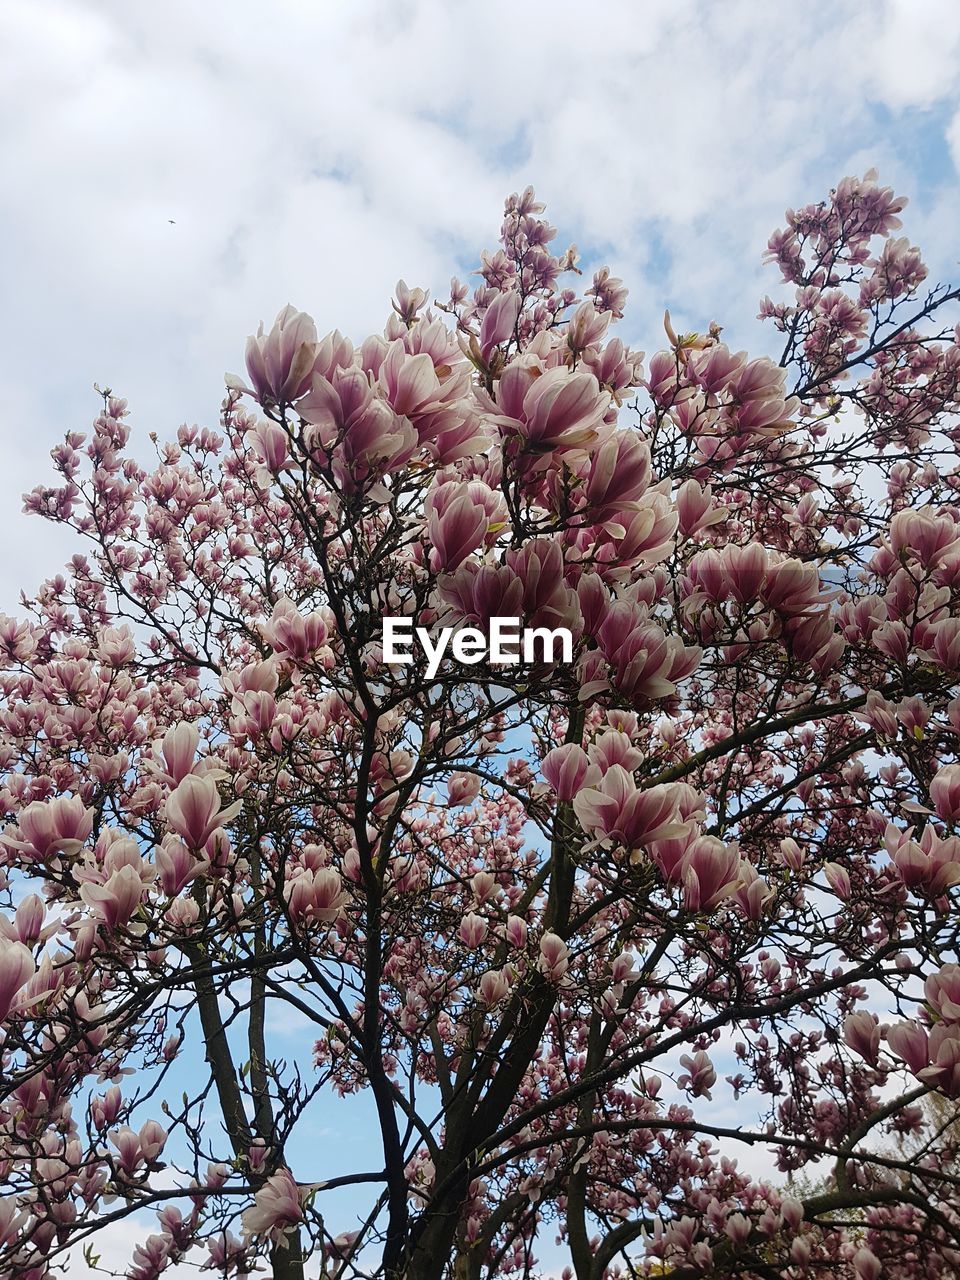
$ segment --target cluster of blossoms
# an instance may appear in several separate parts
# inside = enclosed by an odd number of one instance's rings
[[[130,456],[126,403],[107,392],[90,436],[72,430],[52,453],[59,480],[28,495],[27,509],[74,529],[86,549],[0,626],[0,1169],[0,1275],[50,1280],[109,1223],[151,1211],[157,1224],[130,1257],[129,1280],[155,1280],[183,1260],[238,1278],[265,1260],[278,1280],[529,1277],[558,1242],[576,1280],[638,1276],[878,1279],[939,1280],[959,1272],[960,967],[956,965],[960,825],[960,344],[939,318],[958,292],[924,285],[921,255],[895,232],[904,203],[869,174],[789,217],[768,248],[791,294],[760,309],[785,338],[780,360],[729,350],[717,325],[680,335],[665,317],[666,346],[648,360],[609,333],[624,312],[626,288],[604,268],[582,292],[564,284],[578,271],[529,189],[507,201],[499,248],[483,256],[474,292],[455,279],[442,302],[400,282],[385,329],[358,345],[288,306],[247,344],[245,378],[229,377],[219,430],[184,427],[147,468]],[[573,659],[500,665],[385,661],[384,616],[435,629],[516,617],[527,628],[569,629]],[[375,1169],[342,1169],[343,1152],[303,1151],[302,1122],[339,1095],[369,1093],[383,1144]],[[738,1143],[772,1150],[778,1177],[758,1180],[738,1167]],[[278,1011],[307,1028],[307,1049],[269,1043]],[[327,1194],[347,1186],[357,1211],[336,1223]],[[717,1095],[741,1098],[738,1127],[720,1124]]]

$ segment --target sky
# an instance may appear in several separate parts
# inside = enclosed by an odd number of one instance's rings
[[[129,399],[137,443],[173,435],[181,422],[216,424],[225,371],[241,371],[245,336],[289,302],[357,340],[382,327],[397,278],[444,296],[451,274],[467,274],[496,239],[505,195],[533,183],[564,245],[577,242],[588,270],[605,262],[631,289],[621,337],[649,353],[662,341],[662,312],[669,306],[678,329],[701,329],[716,318],[733,345],[764,351],[772,336],[755,320],[758,298],[778,284],[760,254],[787,207],[819,199],[844,175],[878,167],[882,180],[911,197],[903,231],[924,249],[934,279],[959,275],[956,227],[960,146],[960,5],[953,0],[812,0],[782,8],[763,0],[595,0],[590,3],[435,0],[275,0],[268,6],[247,1],[3,0],[0,10],[0,249],[5,305],[0,313],[0,524],[7,552],[0,560],[0,610],[15,614],[19,594],[57,570],[76,546],[63,532],[20,514],[22,492],[50,477],[48,451],[67,430],[87,429],[99,406],[94,381]]]

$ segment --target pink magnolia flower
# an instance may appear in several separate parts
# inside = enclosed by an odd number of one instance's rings
[[[254,1205],[243,1212],[241,1220],[245,1236],[260,1236],[276,1242],[281,1242],[304,1217],[298,1187],[289,1169],[283,1168],[268,1179],[254,1196]]]
[[[528,930],[527,924],[522,918],[515,915],[509,915],[505,929],[505,935],[512,948],[521,949],[526,945]]]
[[[510,988],[509,980],[502,971],[487,971],[481,977],[478,989],[479,998],[488,1006],[492,1006],[503,1000],[509,992]]]
[[[16,847],[30,849],[43,861],[57,853],[73,854],[79,851],[93,830],[94,809],[87,809],[79,797],[61,797],[49,802],[34,801],[19,814],[18,825],[24,844],[17,843]]]
[[[46,910],[42,899],[36,894],[28,894],[18,905],[12,921],[0,914],[0,935],[12,942],[19,942],[31,948],[39,941],[44,941],[56,929],[56,925],[44,927]]]
[[[79,894],[81,899],[103,922],[107,929],[111,930],[127,925],[144,897],[145,887],[141,874],[132,866],[124,865],[115,870],[103,884],[87,882],[80,885]]]
[[[11,1009],[15,1007],[18,994],[36,972],[36,964],[30,950],[20,942],[12,942],[0,934],[0,1021],[6,1018]]]
[[[738,877],[739,886],[734,890],[733,897],[747,918],[754,921],[760,920],[770,904],[776,896],[776,891],[767,881],[760,876],[750,862],[741,859]]]
[[[676,504],[680,533],[685,538],[690,538],[725,519],[727,513],[723,508],[715,505],[710,485],[703,487],[694,479],[688,479],[681,486],[676,495]]]
[[[630,510],[646,491],[651,479],[651,463],[649,446],[633,431],[621,430],[604,442],[590,457],[584,493],[589,510],[589,519],[598,523],[609,520],[618,513]]]
[[[30,1215],[18,1206],[17,1198],[11,1195],[0,1198],[0,1244],[7,1245],[13,1245],[23,1238],[26,1229],[30,1221]]]
[[[451,807],[464,806],[470,804],[479,795],[481,787],[481,780],[479,776],[473,773],[461,772],[452,773],[448,782],[448,803]]]
[[[583,447],[597,439],[609,400],[608,392],[601,391],[593,374],[574,372],[561,365],[532,378],[529,370],[515,364],[508,367],[500,381],[499,411],[509,419],[505,426],[520,436],[525,447],[545,454],[553,450],[566,450]]]
[[[615,729],[608,729],[599,734],[590,745],[587,752],[590,762],[597,767],[594,773],[597,779],[613,765],[621,765],[627,772],[632,773],[644,763],[644,754],[633,745],[629,732]]]
[[[740,883],[740,854],[736,844],[727,845],[713,837],[701,836],[692,843],[684,855],[681,869],[684,894],[684,904],[687,910],[702,911],[711,909],[733,893]]]
[[[732,399],[724,414],[738,433],[761,435],[778,435],[793,428],[793,418],[801,407],[797,397],[785,397],[787,370],[776,365],[765,356],[746,363],[726,384],[725,391]]]
[[[681,1056],[680,1061],[686,1072],[677,1078],[678,1087],[687,1089],[695,1097],[703,1096],[711,1101],[712,1097],[710,1090],[718,1079],[710,1057],[703,1051],[698,1051],[693,1054]]]
[[[165,1145],[167,1133],[156,1121],[147,1120],[138,1133],[126,1126],[109,1134],[109,1140],[117,1149],[120,1168],[127,1176],[134,1176],[143,1164],[153,1164]]]
[[[879,736],[893,740],[899,736],[899,728],[894,704],[884,699],[882,695],[875,690],[871,690],[868,694],[863,710],[856,714],[856,718],[865,721]]]
[[[135,655],[136,649],[134,638],[128,627],[105,627],[99,632],[98,641],[98,653],[102,660],[111,666],[119,668],[129,663]]]
[[[939,1018],[946,1022],[960,1022],[960,964],[946,964],[926,979],[924,989],[927,1001]]]
[[[845,1043],[869,1062],[875,1064],[878,1058],[880,1039],[880,1028],[875,1018],[868,1012],[864,1010],[846,1015],[843,1026],[843,1034]]]
[[[590,300],[585,300],[577,308],[567,325],[566,336],[567,344],[572,352],[579,354],[601,342],[607,331],[612,315],[600,308],[599,300],[595,303]]]
[[[939,770],[930,783],[930,797],[938,817],[949,822],[960,821],[960,764],[947,764]]]
[[[892,519],[890,529],[890,545],[895,555],[901,559],[916,559],[923,568],[928,568],[938,563],[949,554],[960,549],[960,525],[946,516],[940,516],[928,509],[899,511]]]
[[[542,770],[545,779],[556,793],[558,800],[565,802],[571,801],[581,789],[600,780],[600,770],[592,766],[587,755],[578,744],[568,743],[550,750],[543,759]]]
[[[556,982],[563,978],[568,968],[569,962],[569,952],[566,944],[555,932],[547,931],[540,940],[539,949],[540,954],[538,964],[540,970],[548,980]]]
[[[837,863],[829,862],[823,866],[824,875],[830,887],[841,901],[848,901],[851,893],[851,885],[848,872]]]
[[[133,1251],[130,1268],[127,1273],[128,1280],[156,1280],[167,1267],[176,1246],[172,1238],[165,1234],[152,1234],[141,1243],[136,1245]]]
[[[199,731],[195,725],[187,723],[181,723],[169,729],[159,745],[165,768],[164,776],[172,787],[176,787],[194,768],[199,741]]]
[[[884,845],[904,885],[911,890],[920,891],[932,897],[939,897],[951,886],[960,882],[960,838],[953,836],[943,839],[939,838],[931,825],[925,826],[919,840],[910,839],[910,832],[903,832],[889,823],[885,828]]]
[[[934,1026],[929,1033],[929,1049],[930,1065],[924,1068],[917,1073],[920,1080],[943,1093],[950,1098],[960,1098],[960,1025],[940,1023]]]
[[[247,1258],[247,1246],[230,1232],[225,1230],[210,1238],[205,1243],[210,1257],[201,1269],[220,1270],[226,1275],[235,1270],[241,1275]]]
[[[272,473],[279,473],[285,468],[289,455],[289,439],[287,434],[278,424],[265,420],[257,424],[250,434],[258,454]]]
[[[432,548],[430,556],[431,567],[438,571],[453,571],[480,546],[486,536],[490,522],[486,504],[470,488],[451,482],[431,491],[426,500],[427,532]]]
[[[883,1273],[881,1262],[871,1250],[865,1247],[861,1247],[855,1253],[853,1259],[853,1267],[858,1280],[879,1280]]]
[[[412,324],[415,320],[427,301],[429,295],[427,291],[419,287],[409,288],[406,283],[402,278],[396,282],[393,308],[402,321],[406,324]]]
[[[481,324],[479,343],[482,357],[484,361],[488,360],[494,348],[504,343],[513,335],[521,305],[521,298],[517,289],[508,289],[498,295],[486,309]]]
[[[779,851],[779,860],[787,867],[795,872],[801,870],[805,861],[805,854],[796,841],[790,837],[780,840]]]
[[[913,1073],[917,1074],[929,1064],[929,1045],[927,1032],[920,1024],[911,1022],[901,1022],[890,1027],[887,1034],[887,1043],[894,1053],[904,1061]]]
[[[326,620],[320,612],[301,613],[296,604],[287,597],[282,597],[276,603],[269,623],[263,629],[264,635],[277,653],[286,654],[300,662],[313,654],[326,642],[328,631]]]
[[[439,447],[445,462],[469,455],[474,444],[485,437],[462,405],[462,396],[469,373],[464,361],[457,370],[446,364],[438,366],[429,352],[412,353],[402,339],[390,343],[378,369],[376,386],[396,415],[408,419],[415,429],[419,443],[439,442],[447,434],[450,448]]]
[[[608,607],[597,634],[599,653],[589,655],[584,664],[581,697],[586,697],[611,684],[638,707],[675,693],[678,681],[690,675],[699,663],[702,654],[700,648],[686,648],[678,637],[666,635],[648,615],[645,609],[627,600],[620,600]]]
[[[413,423],[376,392],[362,368],[338,368],[331,379],[316,378],[310,391],[298,404],[297,411],[311,426],[309,437],[314,445],[330,453],[332,471],[337,483],[348,493],[379,483],[380,477],[406,464],[418,449],[418,438]],[[383,500],[389,497],[389,490],[376,490]]]
[[[201,849],[212,835],[239,813],[243,803],[238,801],[221,811],[221,802],[215,780],[208,776],[202,778],[192,774],[183,779],[169,797],[166,803],[166,818],[169,825],[191,849]]]
[[[312,319],[289,304],[279,312],[269,333],[265,335],[262,323],[256,335],[248,338],[245,356],[247,372],[252,384],[252,393],[264,404],[289,404],[299,399],[310,387],[317,354],[317,331]],[[228,377],[228,387],[250,391],[238,378]]]
[[[155,858],[163,891],[170,897],[175,897],[189,883],[208,866],[206,859],[199,859],[176,837],[168,835],[156,849]]]
[[[684,824],[679,834],[658,839],[647,846],[647,850],[652,860],[658,867],[665,881],[670,884],[681,884],[683,876],[683,860],[688,848],[696,837],[693,825]]]
[[[321,867],[312,872],[305,870],[288,883],[285,892],[291,918],[298,922],[311,922],[332,923],[342,915],[347,898],[339,873],[333,867]]]
[[[480,905],[493,899],[497,894],[498,889],[496,876],[488,871],[479,871],[472,876],[470,882],[475,901]]]
[[[573,801],[574,811],[582,827],[595,837],[618,844],[632,854],[655,840],[683,833],[684,825],[678,818],[679,793],[676,788],[666,785],[643,789],[638,788],[634,778],[618,765],[614,765],[605,774],[597,787],[589,787],[580,791]]]
[[[460,939],[468,948],[474,949],[481,945],[487,935],[488,929],[488,923],[484,918],[473,912],[469,912],[462,919],[458,930]]]
[[[924,643],[924,650],[942,667],[947,671],[953,673],[960,671],[960,618],[945,618],[931,625]]]

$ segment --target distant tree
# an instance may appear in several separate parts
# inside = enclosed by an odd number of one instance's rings
[[[576,1280],[618,1276],[879,1277],[939,1280],[960,1260],[958,1135],[923,1099],[960,1097],[960,842],[960,510],[957,459],[960,345],[943,317],[959,291],[927,282],[919,251],[894,234],[904,203],[870,174],[789,215],[767,251],[791,290],[760,308],[783,342],[780,362],[728,350],[715,324],[699,335],[674,333],[647,363],[609,334],[627,290],[603,269],[580,297],[531,189],[508,199],[499,248],[483,255],[475,293],[456,281],[437,313],[401,281],[385,331],[356,346],[289,307],[246,347],[247,385],[230,378],[219,431],[185,426],[148,467],[129,456],[125,402],[107,392],[90,436],[71,430],[53,453],[59,485],[29,494],[27,509],[75,530],[82,550],[0,629],[3,668],[0,1169],[0,1275],[45,1280],[82,1246],[94,1267],[104,1226],[152,1208],[157,1218],[125,1274],[151,1280],[183,1258],[238,1277],[266,1258],[277,1280],[338,1275],[440,1280],[535,1275],[544,1243],[559,1235]],[[383,617],[487,631],[494,616],[573,633],[573,660],[509,665],[383,661]],[[295,1141],[302,1124],[363,1089],[376,1107],[383,1157],[333,1177],[327,1150]],[[775,1150],[779,1170],[827,1180],[802,1198],[741,1171],[733,1158],[745,1143]],[[316,1029],[312,1057],[293,1059],[270,1036],[277,1009]],[[743,1102],[740,1124],[720,1125],[710,1105],[720,1068]],[[350,1185],[356,1212],[332,1222],[329,1190]]]

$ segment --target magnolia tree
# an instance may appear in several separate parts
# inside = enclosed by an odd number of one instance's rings
[[[929,283],[919,251],[895,235],[904,201],[870,174],[789,215],[767,250],[789,289],[761,304],[762,340],[780,361],[729,350],[716,324],[700,335],[674,332],[649,360],[610,335],[627,291],[604,269],[578,294],[575,249],[559,255],[531,189],[508,199],[499,248],[482,256],[479,287],[437,302],[400,283],[386,329],[357,346],[289,307],[246,346],[247,382],[230,377],[219,430],[184,427],[146,466],[129,455],[125,403],[107,391],[90,436],[72,430],[52,453],[60,481],[29,494],[27,509],[76,531],[79,552],[2,626],[2,791],[0,1274],[42,1280],[99,1257],[101,1231],[143,1229],[125,1275],[148,1280],[185,1265],[227,1276],[437,1278],[576,1276],[937,1278],[960,1269],[960,1183],[954,1101],[960,1097],[960,966],[956,963],[960,869],[960,615],[960,342],[948,314],[960,291]],[[348,1152],[303,1140],[350,1093],[366,1097],[379,1132],[375,1160],[349,1168]],[[536,644],[512,665],[483,650],[494,619],[515,619]],[[423,642],[385,645],[384,619],[419,627]],[[279,1010],[310,1030],[308,1039],[275,1038]],[[745,1143],[765,1155],[767,1180],[741,1169]],[[719,1114],[710,1092],[733,1090],[739,1123]],[[439,634],[472,627],[440,653]],[[548,642],[565,628],[571,652]]]

